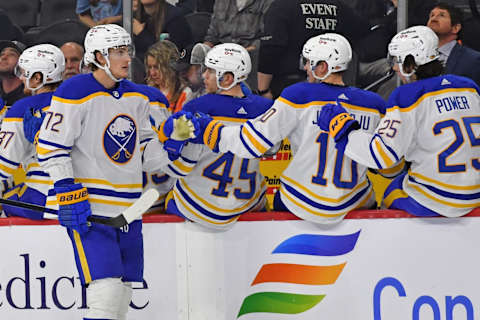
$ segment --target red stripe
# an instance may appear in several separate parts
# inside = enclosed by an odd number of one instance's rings
[[[397,218],[419,218],[403,211],[397,210],[357,210],[348,213],[345,219],[374,219]],[[270,211],[272,212],[249,212],[242,215],[239,219],[239,221],[274,221],[297,220],[302,220],[289,212]],[[17,217],[12,217],[8,218],[0,218],[0,226],[25,225],[55,225],[59,222],[55,220],[33,220]],[[183,222],[184,220],[178,216],[167,214],[148,214],[143,217],[143,223],[170,223]],[[480,217],[480,208],[477,208],[463,217]],[[440,217],[431,217],[435,219]]]

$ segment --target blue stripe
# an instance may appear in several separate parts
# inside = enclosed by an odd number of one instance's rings
[[[88,193],[94,195],[110,196],[119,198],[132,199],[136,199],[140,197],[141,196],[141,192],[118,192],[106,189],[97,188],[93,188],[87,187]]]
[[[370,153],[375,162],[377,166],[377,168],[382,169],[383,169],[383,167],[376,157],[372,146],[375,138],[375,135],[371,140],[369,145]]]
[[[1,177],[5,179],[11,178],[9,177],[11,176],[2,175],[4,174],[0,173],[0,177]]]
[[[375,136],[379,137],[379,138],[382,143],[387,149],[390,153],[392,153],[396,160],[397,163],[399,160],[399,158],[393,149],[386,144],[383,140],[383,139],[380,135],[376,134],[375,133],[374,138]]]
[[[198,161],[191,160],[187,158],[183,157],[185,156],[180,156],[182,160],[188,163],[192,164],[196,164],[197,162]]]
[[[177,175],[182,176],[186,176],[186,174],[183,174],[174,169],[169,163],[167,166],[172,172],[173,172]]]
[[[329,206],[318,203],[313,201],[296,190],[292,187],[287,184],[282,180],[281,182],[285,189],[294,196],[298,199],[311,206],[321,210],[333,211],[345,209],[359,200],[369,189],[370,183],[363,189],[354,195],[351,199],[344,203],[338,206]]]
[[[268,139],[254,127],[250,121],[247,121],[246,123],[252,130],[253,131],[266,143],[271,147],[273,147],[274,144],[269,141],[269,139]]]
[[[274,249],[273,254],[281,254],[288,253],[321,256],[339,256],[351,252],[354,248],[358,239],[361,229],[358,232],[347,235],[324,235],[304,234],[296,235],[284,241]]]
[[[62,149],[66,150],[70,150],[73,148],[65,146],[51,142],[41,139],[38,140],[39,143],[51,146]]]
[[[34,176],[32,175],[38,176],[49,177],[49,174],[45,172],[41,171],[30,171],[25,175],[28,176]]]
[[[13,161],[7,159],[2,156],[0,156],[0,160],[1,160],[5,162],[15,166],[19,166],[20,163],[17,163]]]
[[[54,158],[65,157],[69,157],[69,155],[67,154],[59,154],[61,155],[56,155],[49,157],[45,158],[41,159],[43,158],[38,158],[39,163],[40,162],[44,162]]]
[[[458,194],[445,191],[423,183],[418,182],[414,177],[410,176],[408,178],[409,182],[410,181],[423,186],[425,187],[429,190],[435,193],[444,197],[461,200],[475,200],[480,199],[480,193],[466,194]]]
[[[247,150],[251,154],[255,157],[260,159],[261,155],[257,155],[249,146],[246,142],[243,137],[242,131],[240,129],[240,139],[242,143]]]
[[[177,180],[176,186],[178,191],[179,191],[183,198],[199,212],[205,216],[210,217],[210,218],[222,221],[228,220],[237,216],[241,214],[241,213],[236,214],[228,216],[221,216],[206,210],[189,197],[188,195],[182,188],[179,181]]]
[[[142,144],[151,140],[153,139],[150,138],[140,141],[140,144]]]

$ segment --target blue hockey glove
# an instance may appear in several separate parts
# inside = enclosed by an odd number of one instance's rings
[[[195,138],[189,140],[195,143],[200,144],[204,144],[208,147],[214,152],[218,152],[218,145],[221,135],[221,131],[224,126],[221,122],[215,120],[207,114],[200,113],[196,113],[195,116],[198,122],[199,126],[199,132]]]
[[[196,120],[191,113],[182,110],[172,115],[159,126],[158,131],[158,137],[161,143],[165,143],[169,138],[180,141],[195,137],[195,133],[198,132],[198,124]]]
[[[24,135],[29,142],[36,144],[38,137],[37,135],[39,131],[45,117],[45,113],[40,110],[35,111],[31,108],[27,109],[24,115],[23,122]]]
[[[359,129],[360,127],[357,121],[339,104],[325,104],[322,108],[320,113],[317,118],[317,124],[322,130],[327,131],[334,139],[337,144],[341,142],[345,142],[345,138],[347,138],[349,133],[354,130]]]
[[[88,190],[80,184],[73,184],[73,179],[65,179],[66,181],[63,180],[54,184],[54,188],[59,206],[58,216],[60,224],[65,227],[76,230],[80,235],[84,235],[88,230],[89,226],[87,219],[91,214],[91,209],[88,200]]]

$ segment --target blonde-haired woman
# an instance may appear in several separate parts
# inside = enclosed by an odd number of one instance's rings
[[[169,108],[173,113],[181,110],[184,104],[193,98],[192,90],[188,87],[186,82],[181,75],[181,70],[177,67],[181,64],[178,63],[181,57],[179,50],[174,43],[168,40],[162,40],[152,45],[147,51],[145,55],[145,64],[147,76],[146,82],[150,86],[158,88],[167,98],[170,104]]]

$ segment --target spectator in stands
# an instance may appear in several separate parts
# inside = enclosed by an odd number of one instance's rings
[[[427,25],[436,33],[439,38],[439,49],[440,55],[439,59],[445,64],[445,73],[464,76],[470,78],[480,85],[480,52],[464,46],[460,42],[462,33],[463,17],[462,11],[454,6],[446,3],[438,3],[430,13]]]
[[[77,0],[76,7],[76,12],[78,16],[80,21],[89,27],[104,24],[119,23],[122,19],[122,0]]]
[[[63,44],[60,48],[64,55],[65,59],[65,70],[63,74],[63,79],[65,80],[77,74],[81,73],[80,66],[81,62],[83,58],[84,52],[83,46],[75,42],[68,42]]]
[[[174,43],[178,48],[183,49],[193,42],[192,33],[188,24],[182,14],[181,10],[163,0],[133,0],[134,19],[133,20],[133,38],[136,50],[136,56],[143,60],[145,53],[150,46],[160,40],[168,39]]]
[[[21,80],[16,76],[14,71],[18,61],[18,58],[25,48],[25,45],[17,41],[0,41],[0,77],[1,81],[0,92],[0,97],[4,100],[6,105],[10,107],[13,103],[22,98],[25,97],[24,86]]]
[[[145,55],[145,64],[147,76],[147,85],[158,88],[167,98],[170,104],[169,108],[173,113],[181,110],[184,104],[192,99],[193,94],[191,89],[187,85],[186,81],[180,76],[179,72],[176,68],[176,65],[181,56],[177,46],[172,42],[168,40],[163,40],[156,43],[149,48]]]
[[[299,63],[303,44],[311,37],[328,32],[340,33],[347,37],[353,47],[369,30],[369,23],[358,15],[341,0],[276,0],[272,4],[265,15],[264,22],[265,36],[261,39],[258,70],[258,85],[259,93],[266,97],[278,97],[283,89],[292,84],[306,79],[305,71],[299,67]],[[348,86],[353,84],[346,73],[344,78]]]
[[[257,76],[258,54],[260,43],[260,39],[263,33],[264,17],[273,0],[246,0],[242,1],[232,0],[225,0],[223,1],[216,1],[213,8],[213,12],[208,30],[204,40],[206,44],[211,47],[221,43],[236,43],[241,45],[246,48],[250,55],[252,62],[252,71],[246,81],[250,88],[256,90],[257,88]]]

